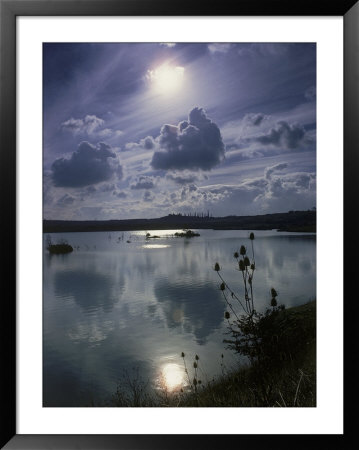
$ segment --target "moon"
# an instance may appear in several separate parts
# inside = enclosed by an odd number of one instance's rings
[[[175,66],[166,63],[152,70],[148,70],[146,77],[149,80],[153,90],[158,94],[171,95],[179,91],[183,83],[184,79],[184,75],[185,69],[181,66]]]

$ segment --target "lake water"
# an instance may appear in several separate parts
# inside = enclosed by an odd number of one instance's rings
[[[191,367],[196,353],[200,358],[200,375],[204,382],[221,373],[222,353],[225,366],[231,369],[238,361],[238,357],[223,344],[227,329],[224,314],[226,307],[219,285],[220,281],[213,267],[217,261],[221,266],[221,274],[233,290],[243,296],[243,287],[233,254],[242,244],[246,245],[251,256],[249,231],[198,230],[201,236],[189,239],[171,237],[176,230],[149,231],[161,238],[145,240],[146,231],[49,234],[54,244],[63,238],[76,249],[68,255],[50,255],[46,249],[46,235],[44,235],[43,360],[43,406],[84,406],[99,405],[109,398],[126,373],[130,376],[138,375],[156,387],[162,379],[170,390],[180,384],[187,384],[180,352],[185,352],[187,364]],[[275,231],[255,231],[254,247],[256,268],[253,285],[256,309],[261,312],[270,304],[270,287],[277,289],[279,302],[288,307],[305,303],[316,297],[316,236],[296,233],[279,233]]]

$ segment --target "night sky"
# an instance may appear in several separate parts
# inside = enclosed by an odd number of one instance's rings
[[[44,170],[44,219],[96,220],[162,217],[170,213],[210,212],[214,216],[247,215],[310,209],[316,205],[316,44],[250,44],[182,43],[106,44],[50,43],[43,46]]]

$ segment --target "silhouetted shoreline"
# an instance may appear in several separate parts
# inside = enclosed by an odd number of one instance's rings
[[[100,220],[84,221],[48,220],[43,220],[43,233],[78,232],[115,231],[125,231],[171,229],[191,229],[243,230],[247,229],[254,230],[266,230],[277,229],[280,231],[303,232],[316,232],[316,211],[291,211],[286,213],[279,213],[250,216],[202,217],[188,216],[177,214],[171,214],[162,218],[140,219],[110,220],[104,221]]]

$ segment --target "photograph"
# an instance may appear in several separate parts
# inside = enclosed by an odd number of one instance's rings
[[[313,42],[51,42],[42,43],[42,116],[43,120],[42,179],[42,404],[44,408],[72,407],[269,408],[317,408],[316,228],[317,206],[317,43]]]

